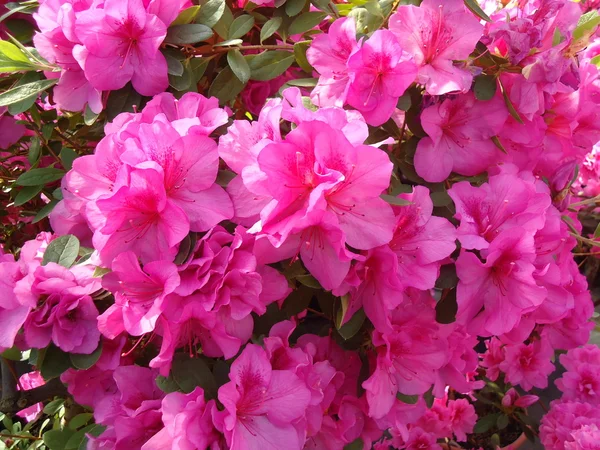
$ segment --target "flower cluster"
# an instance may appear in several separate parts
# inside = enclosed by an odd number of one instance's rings
[[[0,246],[0,344],[3,385],[0,412],[18,413],[31,423],[5,434],[27,440],[40,415],[54,416],[54,428],[42,437],[47,448],[86,448],[92,450],[302,450],[488,448],[507,447],[516,437],[540,439],[548,450],[592,450],[600,438],[600,349],[588,343],[595,323],[591,287],[597,276],[598,218],[600,120],[600,15],[589,3],[558,0],[502,1],[424,0],[420,2],[246,2],[167,0],[41,0],[39,6],[24,2],[16,9],[34,14],[33,47],[0,40],[0,70],[21,75],[0,98],[0,180],[11,204],[2,221],[13,226]],[[528,411],[552,383],[562,392],[539,424]],[[21,377],[11,360],[29,362],[29,373]],[[15,216],[31,227],[18,238]],[[72,418],[70,408],[87,411]]]

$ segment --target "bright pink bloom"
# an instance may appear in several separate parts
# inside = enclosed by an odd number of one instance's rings
[[[538,193],[535,184],[531,181],[510,173],[504,173],[489,177],[489,182],[476,187],[465,181],[454,184],[447,192],[453,200],[456,207],[455,217],[460,221],[458,236],[463,248],[480,250],[488,248],[498,234],[504,230],[516,226],[522,227],[529,233],[533,233],[540,229],[544,226],[546,219],[545,213],[550,205],[551,199],[547,193]]]
[[[522,314],[533,310],[543,302],[547,295],[546,289],[537,285],[533,277],[535,253],[532,235],[520,227],[512,227],[500,233],[490,245],[486,252],[486,262],[484,263],[474,254],[463,250],[456,263],[457,274],[460,279],[457,290],[457,301],[458,305],[457,322],[466,325],[472,334],[484,335],[499,335],[510,331],[517,326]]]
[[[177,392],[169,393],[163,398],[161,408],[164,428],[151,438],[142,446],[140,450],[166,450],[205,449],[211,447],[219,438],[212,421],[212,415],[215,408],[214,400],[206,402],[204,398],[204,392],[202,388],[198,387],[188,394]]]
[[[395,110],[398,99],[414,81],[417,73],[417,68],[411,55],[403,50],[393,33],[387,30],[377,30],[363,44],[358,50],[351,55],[347,63],[350,80],[347,102],[363,114],[367,123],[373,126],[379,126],[387,121]]]
[[[424,110],[421,115],[421,123],[428,136],[420,140],[414,157],[415,168],[418,174],[428,182],[439,182],[445,180],[453,171],[463,175],[472,176],[484,171],[499,160],[501,153],[491,139],[500,132],[508,116],[508,111],[502,98],[498,96],[489,101],[477,101],[473,93],[466,93],[452,99],[448,98]],[[476,152],[477,158],[472,157]]]
[[[161,168],[156,165],[132,170],[124,184],[116,187],[113,197],[98,200],[96,203],[101,216],[94,235],[94,246],[99,251],[101,259],[108,264],[120,253],[131,249],[145,263],[156,260],[172,260],[176,253],[177,246],[190,231],[190,222],[184,211],[167,197]]]
[[[164,91],[168,86],[166,59],[158,49],[165,37],[167,25],[157,16],[147,10],[141,0],[106,0],[102,9],[92,9],[79,14],[75,27],[75,32],[85,49],[83,66],[86,78],[97,90],[116,90],[124,87],[127,82],[131,81],[134,87],[140,94],[150,96]]]
[[[390,29],[409,53],[413,55],[419,69],[417,81],[426,86],[427,92],[432,95],[440,95],[454,91],[466,92],[470,88],[473,76],[468,70],[454,66],[454,61],[467,60],[482,35],[483,27],[475,17],[465,10],[464,3],[460,0],[424,0],[420,6],[406,5],[400,6],[390,20]]]
[[[319,121],[301,123],[283,142],[267,145],[258,156],[259,168],[267,175],[263,185],[275,199],[261,213],[263,232],[270,234],[278,233],[284,238],[289,234],[290,230],[312,210],[326,210],[334,214],[349,245],[361,249],[368,249],[388,242],[391,237],[394,219],[391,207],[378,197],[388,185],[392,164],[384,151],[365,145],[352,145],[342,133]]]
[[[551,361],[553,354],[553,350],[546,344],[541,341],[536,341],[528,345],[524,344],[508,345],[505,348],[505,358],[504,362],[500,364],[500,368],[506,375],[506,381],[514,385],[520,385],[524,390],[528,391],[533,387],[546,388],[548,384],[548,377],[555,369],[554,365]]]
[[[563,392],[562,398],[566,400],[571,400],[580,401],[595,405],[600,404],[600,349],[596,346],[591,344],[584,347],[571,350],[566,354],[561,355],[560,360],[563,365],[567,370],[561,377],[555,381],[556,386]]]
[[[596,427],[600,427],[600,411],[597,406],[578,402],[568,402],[558,400],[551,402],[550,410],[542,419],[540,426],[540,440],[546,449],[553,450],[572,450],[578,430],[584,430]]]
[[[44,380],[39,371],[32,371],[34,372],[25,373],[20,377],[18,386],[22,386],[25,391],[44,385],[46,381]],[[41,401],[35,404],[18,412],[17,411],[17,416],[24,418],[28,422],[34,421],[37,417],[39,413],[44,409],[44,405]]]
[[[486,375],[490,380],[494,381],[498,379],[500,372],[500,364],[505,360],[504,349],[504,344],[498,339],[493,337],[486,342],[487,349],[482,358],[482,366],[486,368]]]
[[[99,318],[98,328],[106,336],[113,339],[125,329],[129,334],[136,336],[152,331],[163,308],[162,304],[165,297],[176,289],[181,281],[175,265],[168,261],[154,261],[146,264],[142,270],[134,253],[129,251],[120,254],[112,263],[112,271],[102,278],[103,287],[115,294],[115,304],[111,305]]]
[[[258,346],[249,344],[231,366],[230,375],[230,382],[220,387],[218,394],[219,401],[225,406],[225,410],[216,418],[218,426],[225,435],[230,449],[235,450],[256,449],[277,450],[283,441],[290,450],[301,450],[304,444],[302,419],[310,400],[311,394],[303,381],[290,370],[273,370],[264,350]]]
[[[369,415],[376,419],[383,417],[389,412],[396,398],[396,393],[400,392],[407,395],[424,394],[435,381],[436,373],[446,362],[446,346],[439,336],[439,327],[435,319],[435,311],[431,303],[433,299],[424,293],[412,298],[406,297],[400,306],[391,312],[392,331],[383,333],[377,330],[373,332],[373,343],[377,350],[377,362],[376,367],[370,378],[363,383],[369,405]]]
[[[308,61],[320,73],[319,82],[312,92],[311,98],[314,103],[322,107],[329,106],[335,106],[342,107],[345,102],[350,81],[347,64],[349,58],[358,48],[356,37],[356,27],[354,18],[341,18],[332,23],[327,33],[319,34],[315,36],[306,54]]]
[[[585,425],[575,431],[571,434],[573,441],[565,442],[565,450],[600,450],[600,429],[597,425],[594,424],[590,425]]]
[[[503,406],[508,407],[514,406],[518,407],[525,408],[534,404],[539,400],[539,397],[535,395],[528,395],[520,396],[518,392],[514,388],[510,388],[505,394],[501,402]]]
[[[450,400],[447,406],[450,418],[451,429],[458,442],[464,442],[468,439],[466,435],[472,433],[475,424],[477,420],[477,417],[474,406],[465,399],[459,399],[455,400]]]

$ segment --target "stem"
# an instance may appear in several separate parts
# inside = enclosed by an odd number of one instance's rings
[[[250,50],[275,50],[279,49],[286,50],[293,50],[294,46],[287,44],[282,44],[280,45],[259,45],[237,46],[233,46],[213,47],[211,51],[207,52],[194,52],[194,54],[199,55],[210,55],[214,54],[227,52],[231,50],[237,50],[241,51]]]
[[[7,414],[14,413],[40,402],[42,402],[57,396],[67,396],[68,392],[66,388],[61,382],[59,378],[52,379],[45,384],[29,390],[23,391],[17,391],[15,382],[12,376],[4,371],[4,359],[2,359],[2,383],[3,387],[2,398],[0,401],[0,412]]]
[[[8,434],[6,433],[0,433],[0,437],[3,437],[13,439],[19,439],[38,440],[42,440],[43,438],[35,436],[23,435]]]

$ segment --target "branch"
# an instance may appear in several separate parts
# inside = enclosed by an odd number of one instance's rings
[[[26,391],[16,391],[8,396],[4,388],[5,377],[3,369],[3,394],[0,403],[0,412],[5,413],[15,413],[39,402],[43,402],[56,396],[67,396],[68,392],[66,388],[61,382],[59,378],[52,379],[43,385]]]

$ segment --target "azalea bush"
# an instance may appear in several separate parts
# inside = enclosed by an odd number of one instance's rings
[[[495,449],[535,442],[550,450],[597,450],[600,440],[600,349],[589,342],[595,327],[594,299],[598,299],[600,228],[600,50],[598,2],[558,0],[254,0],[32,0],[8,3],[0,1],[0,240],[1,449],[234,450]]]

